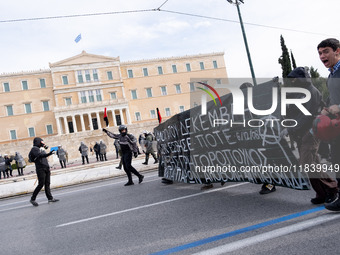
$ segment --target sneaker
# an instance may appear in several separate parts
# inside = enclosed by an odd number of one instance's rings
[[[325,203],[325,198],[319,197],[314,197],[316,198],[312,198],[311,201],[312,204],[321,204]]]
[[[53,198],[53,199],[48,200],[49,203],[58,202],[60,200],[58,199]]]
[[[213,184],[211,183],[212,184],[207,184],[201,187],[201,190],[205,190],[213,188]]]
[[[338,197],[338,194],[337,193],[333,194],[335,193],[331,194],[327,194],[325,199],[325,203],[328,203],[326,204],[334,202]]]
[[[331,203],[326,204],[325,207],[327,209],[331,211],[340,211],[340,200],[338,196],[337,199]]]
[[[36,201],[31,199],[30,202],[32,205],[36,207],[40,205],[36,202]]]
[[[274,185],[270,184],[265,184],[267,185],[263,185],[259,193],[262,194],[268,194],[276,191],[276,187]]]
[[[143,162],[142,164],[147,165],[148,163],[147,162]]]
[[[116,169],[120,169],[122,168],[118,166],[117,168],[116,166]]]
[[[128,182],[123,186],[130,186],[135,184],[132,182]]]
[[[139,178],[139,184],[143,182],[144,176],[142,174]]]
[[[160,161],[156,160],[155,159],[154,164],[156,164]]]

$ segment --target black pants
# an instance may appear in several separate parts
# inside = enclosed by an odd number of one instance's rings
[[[23,168],[21,167],[19,167],[17,168],[19,176],[23,175]]]
[[[82,164],[85,164],[85,157],[88,164],[89,164],[88,156],[86,155],[87,156],[82,156]]]
[[[53,197],[50,190],[50,176],[51,174],[49,169],[47,168],[43,169],[41,169],[37,170],[38,184],[38,185],[34,191],[32,196],[31,199],[32,200],[34,201],[36,198],[41,189],[45,186],[45,192],[46,196],[48,199],[49,200],[53,199]]]
[[[105,161],[103,160],[107,161],[106,153],[102,154],[100,154],[100,160],[103,161]]]
[[[66,168],[66,160],[60,160],[60,164],[62,168]]]
[[[96,157],[97,161],[99,161],[100,155],[100,154],[96,152]]]
[[[118,160],[119,154],[119,147],[115,145],[113,146],[115,146],[116,153],[116,157]]]
[[[6,176],[5,171],[0,171],[0,180],[1,178],[1,173],[3,173],[3,177],[5,180]]]
[[[122,156],[122,160],[123,166],[128,178],[128,180],[131,184],[133,182],[132,179],[132,175],[131,173],[135,174],[137,177],[141,177],[141,174],[131,165],[132,159],[132,152],[128,152],[130,153],[123,153]]]

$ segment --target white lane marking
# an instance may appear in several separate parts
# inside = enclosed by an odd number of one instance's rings
[[[244,239],[220,246],[193,254],[194,255],[207,255],[205,254],[214,255],[225,254],[228,252],[236,251],[243,248],[260,243],[266,241],[279,237],[303,230],[310,227],[313,227],[320,224],[340,218],[340,214],[327,214],[318,217],[288,226],[284,227],[271,231]]]
[[[89,221],[98,219],[111,216],[120,214],[137,210],[150,207],[159,205],[172,202],[181,200],[198,196],[204,195],[210,193],[215,192],[226,189],[232,188],[243,185],[250,184],[248,183],[239,183],[241,184],[237,184],[225,187],[212,190],[210,190],[198,193],[180,197],[172,199],[162,201],[154,203],[136,207],[119,211],[114,212],[106,214],[96,216],[79,220],[66,223],[55,226],[58,227],[62,227],[76,224]]]
[[[57,190],[55,194],[56,194],[59,196],[63,196],[68,194],[80,192],[88,190],[95,189],[103,187],[108,186],[119,184],[126,183],[126,181],[120,181],[118,182],[110,183],[101,185],[97,185],[97,186],[80,189],[76,190],[58,193],[58,191]],[[3,207],[18,204],[22,203],[26,203],[29,201],[27,200],[22,200],[24,201],[11,202],[13,203],[0,204],[0,207]],[[159,177],[158,179],[148,180],[143,181],[143,183],[147,183],[155,181],[160,180]],[[146,176],[147,178],[152,177],[159,176],[157,175],[149,175],[151,176]],[[4,211],[11,210],[11,208],[8,209],[0,210],[0,212]],[[21,208],[23,207],[16,207],[12,209]],[[41,201],[43,199],[38,199],[39,202],[39,200]],[[88,183],[89,186],[92,183]],[[68,188],[73,188],[69,186]],[[65,188],[67,188],[66,186]]]

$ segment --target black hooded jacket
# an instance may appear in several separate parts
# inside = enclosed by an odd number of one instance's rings
[[[311,94],[311,99],[307,102],[302,105],[313,115],[306,115],[299,109],[294,105],[288,105],[286,119],[294,119],[297,123],[296,127],[288,128],[288,133],[296,137],[302,137],[312,126],[313,121],[315,117],[319,114],[322,106],[324,105],[320,91],[313,85],[310,77],[307,71],[304,67],[299,67],[294,69],[290,74],[289,72],[288,78],[296,78],[293,87],[299,87],[307,89]],[[289,98],[301,98],[306,97],[299,93],[295,93]]]
[[[37,170],[45,169],[49,169],[49,166],[47,158],[48,156],[52,155],[52,152],[48,153],[45,152],[45,148],[44,150],[42,143],[41,145],[42,139],[38,137],[35,137],[33,141],[33,146],[29,154],[29,159],[33,162],[35,163],[36,169]]]

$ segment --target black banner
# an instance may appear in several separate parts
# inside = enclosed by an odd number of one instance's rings
[[[268,183],[300,190],[311,188],[306,174],[299,169],[297,160],[288,145],[286,140],[281,135],[284,126],[289,125],[281,117],[281,103],[279,94],[276,109],[271,115],[261,116],[254,115],[249,109],[247,102],[247,88],[243,88],[245,110],[244,115],[233,115],[233,95],[229,93],[221,97],[222,104],[211,101],[207,103],[206,114],[202,114],[202,106],[198,106],[174,116],[154,129],[158,150],[160,156],[159,175],[173,181],[188,183],[196,183],[237,182]],[[258,110],[266,110],[271,108],[274,87],[279,92],[279,84],[273,80],[251,88],[253,93],[253,105]]]

